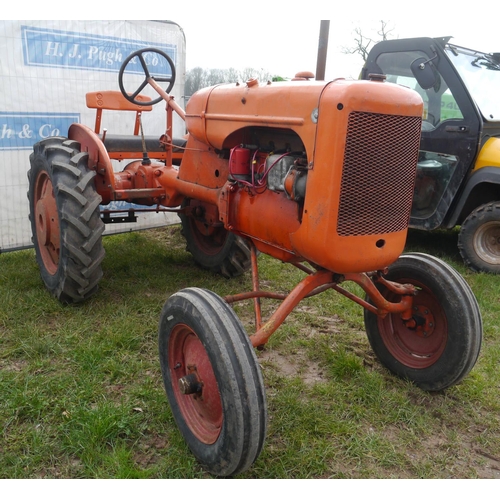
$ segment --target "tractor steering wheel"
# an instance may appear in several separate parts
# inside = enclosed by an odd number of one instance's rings
[[[133,104],[144,106],[144,101],[135,100],[140,93],[148,84],[148,79],[152,78],[157,82],[168,82],[169,84],[166,90],[166,94],[170,92],[175,82],[176,73],[174,64],[172,60],[167,54],[160,50],[155,48],[145,48],[132,53],[125,59],[120,68],[119,73],[119,87],[124,97]],[[126,92],[124,85],[124,74],[128,65],[135,65],[137,68],[137,60],[133,61],[136,56],[142,68],[145,78],[144,80],[134,92],[130,93]],[[167,77],[163,76],[153,76],[151,73],[152,70],[164,69],[165,67],[170,70],[171,76]],[[148,102],[148,105],[153,105],[158,103],[163,99],[161,96]]]

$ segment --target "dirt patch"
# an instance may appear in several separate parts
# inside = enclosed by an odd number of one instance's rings
[[[474,449],[475,455],[481,457],[481,464],[475,466],[479,478],[488,479],[500,479],[500,457],[496,457],[482,450],[478,449]]]
[[[270,364],[279,374],[287,378],[298,377],[307,385],[314,385],[314,384],[328,381],[321,369],[313,363],[309,362],[301,352],[289,356],[273,350],[265,350],[258,353],[258,358],[265,370],[266,364]]]
[[[140,442],[138,447],[139,449],[134,455],[134,462],[146,469],[150,465],[154,464],[161,460],[161,450],[168,448],[169,444],[167,438],[157,435],[150,436],[147,436],[144,440]]]
[[[13,372],[21,372],[28,366],[28,362],[24,360],[0,360],[0,370],[8,372],[8,371]]]

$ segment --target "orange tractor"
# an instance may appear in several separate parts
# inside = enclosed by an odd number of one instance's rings
[[[369,81],[312,81],[306,72],[290,82],[260,82],[256,80],[202,89],[190,98],[185,113],[169,94],[175,80],[175,67],[168,56],[154,48],[134,52],[125,60],[119,74],[120,92],[105,92],[87,95],[87,104],[98,109],[95,130],[78,123],[69,127],[68,138],[54,137],[36,144],[31,159],[29,197],[33,240],[43,281],[52,294],[64,302],[81,302],[96,291],[101,275],[103,224],[113,215],[99,207],[118,200],[179,213],[188,248],[200,266],[232,278],[251,268],[253,289],[224,299],[210,291],[194,287],[181,290],[166,300],[159,323],[159,354],[165,389],[176,421],[192,452],[211,474],[230,477],[249,468],[257,458],[265,441],[267,412],[264,384],[254,348],[263,346],[301,300],[331,288],[365,307],[365,328],[372,348],[384,366],[427,391],[441,390],[461,381],[475,365],[481,345],[482,323],[477,301],[464,279],[442,260],[420,253],[402,255],[408,228],[418,158],[423,105],[418,93],[373,75]],[[287,295],[260,290],[257,261],[259,251],[302,269],[305,278]],[[126,137],[100,133],[100,112],[104,109],[132,109],[139,113],[136,134]],[[166,130],[152,140],[140,133],[140,114],[161,100],[166,101]],[[255,311],[255,333],[249,336],[229,304],[251,298]],[[142,68],[144,79],[129,92],[126,88],[129,64]],[[262,319],[260,299],[265,297],[282,300],[269,319]],[[151,53],[170,67],[169,77],[154,77]],[[173,139],[173,113],[185,120],[186,137]],[[364,292],[362,298],[341,286],[351,280]],[[121,172],[113,171],[112,159],[131,160]],[[158,97],[146,98],[140,93],[152,87]]]

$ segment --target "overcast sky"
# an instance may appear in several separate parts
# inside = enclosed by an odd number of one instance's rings
[[[452,36],[455,44],[489,52],[500,52],[500,40],[498,24],[498,2],[484,2],[466,13],[458,2],[434,2],[356,1],[330,2],[311,0],[297,3],[268,0],[251,0],[244,2],[221,0],[205,1],[199,11],[195,9],[168,9],[172,19],[182,27],[186,35],[187,57],[187,69],[197,66],[208,68],[249,67],[260,68],[284,77],[290,77],[300,70],[315,71],[321,18],[330,21],[326,80],[339,77],[357,77],[362,63],[361,56],[348,56],[342,53],[342,46],[352,46],[354,29],[359,26],[367,36],[376,38],[381,19],[386,20],[394,38],[425,36],[435,37]],[[219,5],[220,9],[214,9],[213,5]],[[320,3],[323,7],[315,8]]]
[[[33,19],[154,19],[174,21],[182,27],[186,35],[187,69],[195,67],[227,69],[231,67],[242,69],[249,67],[266,70],[275,75],[291,78],[297,71],[308,70],[314,72],[316,68],[320,23],[321,19],[330,20],[328,55],[326,70],[326,80],[338,77],[357,77],[362,64],[361,57],[342,54],[341,47],[352,45],[354,29],[359,26],[367,36],[377,37],[376,33],[380,20],[388,21],[395,38],[422,36],[453,36],[456,44],[489,52],[500,52],[498,0],[483,0],[476,4],[437,0],[432,1],[384,0],[307,0],[294,2],[290,0],[163,0],[107,2],[103,0],[87,0],[71,4],[66,0],[53,0],[49,3],[30,0],[26,2],[9,3],[8,16],[12,19],[24,19],[28,16]]]

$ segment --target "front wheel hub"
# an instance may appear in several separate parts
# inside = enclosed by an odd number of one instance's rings
[[[178,380],[178,384],[180,392],[185,395],[196,394],[201,395],[203,384],[198,378],[197,374],[193,372],[186,375]]]
[[[414,306],[412,319],[404,322],[408,329],[414,331],[417,335],[421,337],[426,338],[433,334],[435,326],[435,321],[433,316],[431,312],[427,307],[421,306]]]
[[[59,219],[56,200],[54,194],[52,182],[48,173],[42,172],[37,178],[34,191],[34,213],[36,232],[38,242],[38,246],[43,263],[48,273],[54,275],[57,271],[59,263],[61,242],[60,241],[60,234]]]

